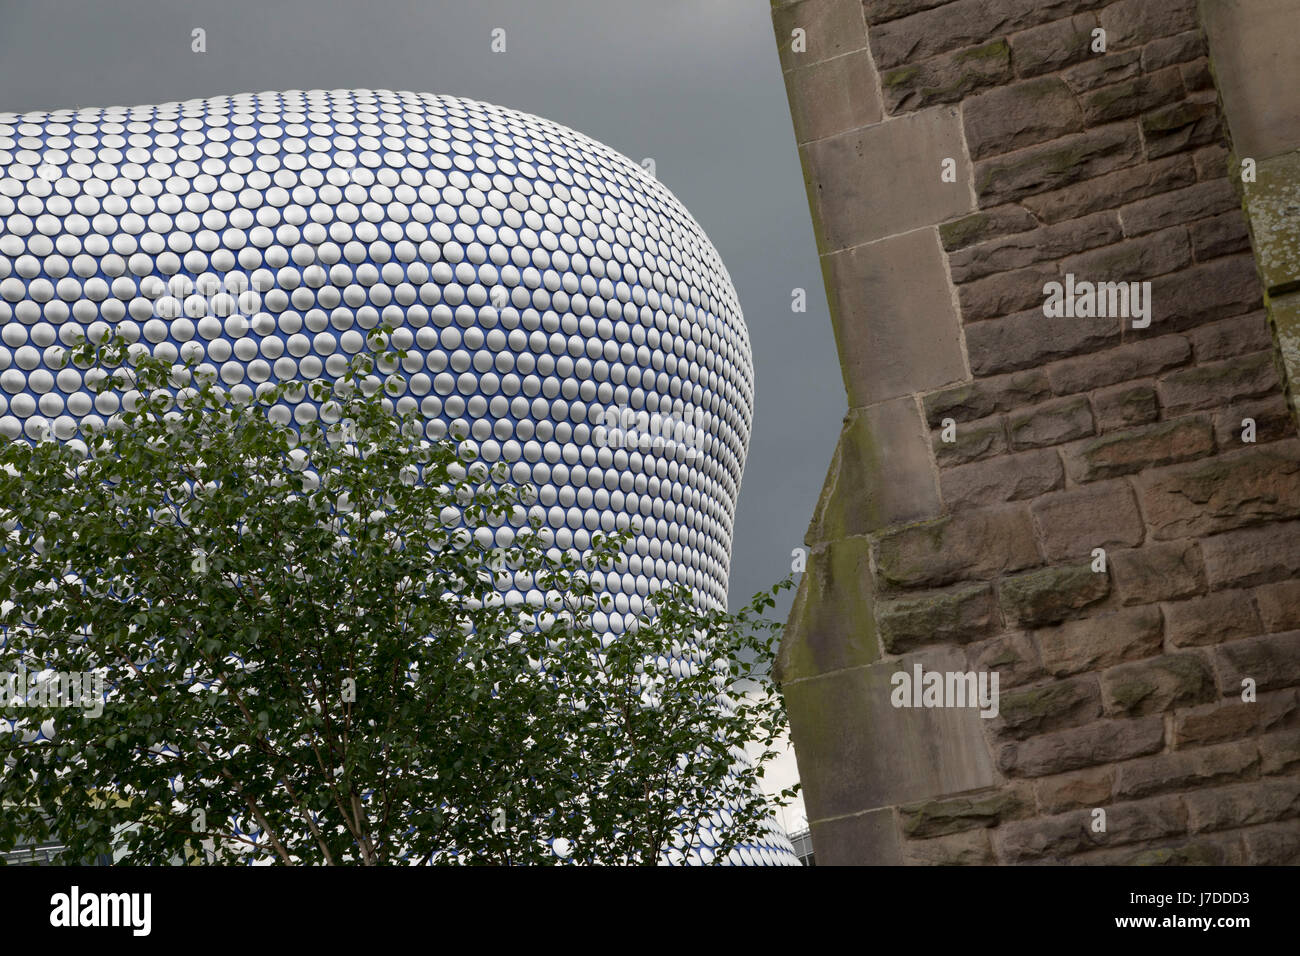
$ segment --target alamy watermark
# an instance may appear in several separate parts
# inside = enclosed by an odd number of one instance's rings
[[[0,672],[0,708],[65,708],[80,707],[90,717],[102,716],[104,701],[104,681],[102,673],[37,671],[30,672],[20,663],[18,672]]]
[[[704,453],[704,443],[707,433],[704,423],[704,409],[688,405],[680,416],[627,407],[606,408],[604,422],[593,430],[593,441],[596,446],[647,452],[661,453],[683,448],[688,461]]]
[[[980,708],[980,717],[988,719],[997,717],[999,710],[999,672],[955,672],[923,671],[921,663],[916,663],[911,674],[906,671],[895,672],[890,679],[894,689],[891,694],[891,705],[896,708]]]
[[[1064,318],[1117,317],[1131,319],[1131,327],[1137,329],[1148,328],[1152,319],[1151,282],[1105,282],[1077,281],[1073,273],[1067,273],[1064,283],[1052,281],[1042,287],[1046,298],[1042,307],[1043,316],[1051,318]]]

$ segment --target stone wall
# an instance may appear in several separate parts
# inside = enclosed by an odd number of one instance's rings
[[[810,557],[779,659],[818,863],[1300,863],[1300,433],[1286,401],[1286,367],[1270,327],[1251,230],[1261,233],[1259,211],[1293,223],[1300,206],[1264,198],[1244,216],[1242,183],[1208,53],[1205,13],[1190,0],[773,0],[773,16],[849,401],[843,431],[806,539]],[[999,714],[990,720],[971,707],[898,708],[891,699],[896,674],[923,671],[999,674]],[[1091,282],[1150,282],[1151,316],[1047,317],[1044,286],[1068,275]],[[1300,117],[1300,87],[1271,88]],[[1261,0],[1287,10],[1300,22],[1297,0]]]

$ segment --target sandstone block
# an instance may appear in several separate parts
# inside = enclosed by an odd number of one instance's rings
[[[1160,540],[1211,534],[1274,519],[1300,517],[1300,439],[1244,448],[1206,460],[1144,472],[1135,478],[1146,518],[1154,537]]]
[[[1177,335],[1168,335],[1116,347],[1099,354],[1091,354],[1063,360],[1047,367],[1046,372],[1053,391],[1060,395],[1090,390],[1155,374],[1184,364],[1191,359],[1192,353],[1188,339]]]
[[[1093,396],[1093,407],[1099,432],[1106,433],[1133,426],[1154,422],[1159,417],[1159,404],[1155,388],[1148,384],[1123,384],[1098,390]]]
[[[1001,736],[1019,739],[1051,731],[1088,724],[1102,715],[1102,705],[1097,679],[1093,674],[1067,680],[1057,680],[1025,688],[1021,688],[1000,693],[999,716],[991,721],[992,729]]]
[[[1125,551],[1119,550],[1109,553],[1109,558],[1123,605],[1135,605],[1182,598],[1203,592],[1206,586],[1204,565],[1197,543],[1181,541],[1168,543],[1150,543],[1139,549]]]
[[[1208,580],[1211,588],[1238,587],[1266,583],[1293,577],[1300,564],[1300,521],[1266,524],[1214,536],[1203,541],[1201,545]]]
[[[1135,473],[1144,469],[1197,459],[1213,453],[1215,447],[1211,423],[1208,417],[1199,416],[1156,423],[1114,432],[1071,447],[1064,452],[1067,471],[1074,482],[1083,483]]]
[[[1035,522],[1040,530],[1045,555],[1051,560],[1061,560],[1090,554],[1094,548],[1134,547],[1142,542],[1145,534],[1142,519],[1131,489],[1122,479],[1049,494],[1039,498],[1031,506]]]
[[[1148,660],[1118,665],[1101,673],[1102,694],[1107,715],[1114,717],[1156,714],[1178,707],[1204,703],[1214,700],[1216,693],[1214,677],[1208,660],[1197,652],[1167,654]]]
[[[1022,777],[1047,776],[1151,754],[1162,750],[1164,742],[1164,718],[1157,716],[1125,720],[1100,720],[1085,726],[1033,737],[1023,741],[1009,742],[1002,746],[998,758],[999,768],[1008,775]]]
[[[943,389],[925,396],[923,402],[927,423],[933,428],[939,427],[944,418],[951,417],[957,422],[966,422],[1050,398],[1051,392],[1047,377],[1040,369],[980,379]]]
[[[1041,561],[1027,511],[1017,505],[966,511],[879,534],[872,539],[872,550],[879,580],[888,587],[938,587],[961,578],[985,578],[1038,565]]]
[[[1231,698],[1179,711],[1174,716],[1173,742],[1178,749],[1197,747],[1256,735],[1294,725],[1300,717],[1300,697],[1294,689],[1259,694],[1253,703]]]
[[[974,173],[975,189],[982,205],[990,205],[1014,201],[1033,194],[1057,189],[1130,166],[1140,161],[1141,149],[1136,130],[1131,122],[1121,122],[1092,129],[976,163]],[[1184,120],[1183,125],[1168,132],[1164,142],[1170,145],[1177,136],[1186,144],[1208,142],[1203,133],[1191,128],[1196,120]]]
[[[1218,661],[1224,696],[1240,695],[1244,678],[1254,679],[1257,690],[1272,690],[1300,684],[1300,630],[1250,639],[1234,641],[1217,646],[1214,651]]]
[[[942,592],[932,592],[878,603],[876,607],[879,631],[884,648],[889,654],[900,654],[928,643],[962,643],[988,635],[998,627],[996,606],[990,585],[979,585]]]
[[[1261,634],[1262,627],[1249,591],[1236,589],[1222,591],[1180,602],[1163,604],[1166,633],[1170,643],[1178,647],[1202,646]]]
[[[1064,474],[1059,456],[1051,449],[1041,449],[963,465],[943,471],[939,479],[942,497],[949,508],[1014,501],[1032,498],[1063,486]]]
[[[980,159],[1052,140],[1082,129],[1084,118],[1078,100],[1059,77],[1038,77],[997,88],[970,98],[963,109],[967,141],[972,159]]]
[[[999,588],[1000,605],[1008,625],[1034,627],[1063,620],[1078,611],[1102,600],[1110,593],[1110,583],[1108,575],[1092,571],[1089,563],[1045,568],[1003,579]]]
[[[1056,627],[1039,630],[1035,634],[1045,670],[1057,677],[1062,677],[1150,657],[1161,652],[1162,622],[1159,609],[1144,606],[1062,623]]]

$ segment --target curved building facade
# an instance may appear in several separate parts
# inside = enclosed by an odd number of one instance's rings
[[[408,351],[390,396],[398,410],[420,412],[429,438],[462,437],[486,462],[506,462],[514,479],[539,490],[534,508],[559,548],[586,549],[594,531],[640,527],[626,571],[603,576],[614,607],[596,625],[621,634],[658,584],[682,583],[704,604],[725,604],[735,507],[750,433],[754,384],[749,342],[734,288],[716,250],[682,205],[644,169],[599,142],[535,116],[460,98],[388,91],[316,91],[253,94],[144,107],[0,115],[0,436],[80,442],[82,425],[104,423],[135,397],[129,392],[94,393],[62,354],[82,334],[114,333],[168,360],[192,360],[233,394],[250,394],[279,382],[340,375],[376,326],[393,324],[392,346]],[[787,838],[774,828],[764,841],[732,851],[736,863],[795,863]],[[311,422],[320,410],[306,395],[271,412],[282,421]],[[514,531],[508,524],[476,533],[507,544]]]

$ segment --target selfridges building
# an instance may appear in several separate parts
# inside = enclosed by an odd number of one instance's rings
[[[656,582],[687,584],[702,602],[725,604],[734,514],[752,420],[753,374],[747,331],[726,269],[697,223],[660,182],[626,157],[569,129],[527,114],[453,97],[375,90],[248,94],[157,106],[0,115],[0,433],[7,439],[79,441],[83,424],[103,424],[134,398],[130,392],[94,392],[62,354],[85,333],[143,343],[159,358],[195,361],[236,396],[287,380],[340,376],[372,328],[393,324],[392,346],[407,351],[397,409],[420,411],[429,439],[461,434],[485,462],[507,462],[514,480],[539,490],[535,508],[560,548],[587,548],[592,532],[643,523],[625,573],[605,576],[614,609],[596,625],[623,634]],[[763,841],[733,850],[733,863],[796,864],[787,839],[774,827]],[[281,421],[311,422],[319,408],[305,396],[272,409]],[[603,425],[666,437],[651,446],[601,440]]]

